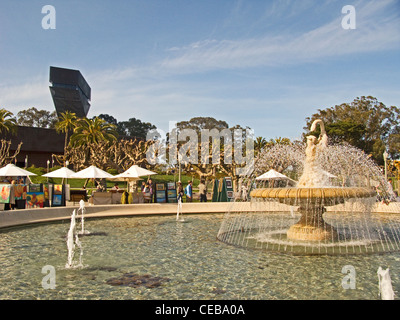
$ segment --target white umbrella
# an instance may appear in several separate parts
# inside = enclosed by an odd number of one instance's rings
[[[43,175],[45,177],[62,178],[71,178],[72,175],[76,173],[70,169],[66,167],[63,167],[59,169],[48,173]]]
[[[62,168],[56,170],[49,173],[42,175],[46,177],[61,178],[66,179],[66,185],[68,180],[67,179],[72,177],[73,174],[75,174],[75,172],[66,167],[62,167]],[[62,181],[63,183],[63,180]]]
[[[131,167],[122,173],[117,175],[112,178],[112,180],[127,181],[127,188],[129,192],[129,186],[128,182],[136,181],[142,179],[139,177],[143,176],[147,176],[156,174],[155,172],[142,168],[137,165],[132,165]]]
[[[0,169],[0,176],[10,177],[27,176],[34,176],[37,175],[33,173],[18,167],[16,165],[12,164],[9,164],[4,167]]]
[[[267,172],[256,178],[256,180],[263,180],[280,179],[284,179],[293,180],[288,177],[278,172],[273,169],[272,169]]]
[[[96,179],[109,178],[113,178],[114,176],[92,165],[92,166],[89,167],[73,174],[72,173],[71,178],[91,179]]]
[[[117,180],[130,181],[139,180],[141,176],[147,176],[157,174],[157,173],[140,167],[136,165],[134,165],[122,173],[117,175],[112,178],[113,180]]]

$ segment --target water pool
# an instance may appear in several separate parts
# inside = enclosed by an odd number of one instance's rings
[[[0,254],[1,264],[0,299],[143,299],[148,300],[169,299],[176,300],[189,299],[200,300],[289,299],[336,299],[380,299],[379,294],[377,271],[379,267],[389,268],[394,291],[400,291],[400,253],[360,255],[354,256],[296,256],[236,247],[217,241],[216,236],[224,216],[223,214],[185,215],[185,222],[176,222],[174,216],[152,216],[97,219],[85,218],[85,228],[96,235],[81,237],[83,256],[83,268],[65,268],[67,257],[66,237],[71,221],[4,230],[0,234]],[[46,274],[41,272],[44,266],[54,266],[56,288],[45,289],[41,284]],[[342,284],[347,274],[341,271],[346,266],[350,266],[355,272],[355,289],[344,289]],[[129,277],[136,282],[124,283]],[[78,230],[80,219],[76,219]]]

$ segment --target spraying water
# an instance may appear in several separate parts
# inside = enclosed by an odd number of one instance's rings
[[[400,203],[394,202],[388,204],[377,201],[377,189],[383,199],[392,198],[390,188],[379,167],[370,157],[361,150],[349,145],[341,144],[331,145],[327,144],[327,137],[322,122],[318,121],[313,124],[312,131],[319,124],[321,128],[321,134],[318,138],[311,135],[307,137],[307,143],[295,142],[288,145],[279,144],[261,151],[255,162],[254,172],[243,180],[251,189],[249,202],[233,202],[222,223],[217,236],[219,240],[233,245],[296,254],[357,254],[400,251],[400,225],[394,216],[386,213],[400,213]],[[288,186],[286,181],[274,181],[272,187],[270,182],[254,179],[271,169],[275,170],[298,182],[296,186]]]
[[[89,235],[90,233],[89,231],[85,230],[84,223],[84,214],[86,213],[85,202],[82,200],[80,200],[79,205],[78,213],[81,212],[81,232],[80,230],[79,235]]]
[[[177,208],[177,212],[176,221],[180,222],[184,222],[185,221],[183,217],[182,216],[182,201],[180,197],[178,200]]]
[[[392,286],[391,278],[389,272],[389,267],[385,270],[384,270],[380,267],[379,267],[377,272],[379,281],[379,293],[381,297],[382,300],[394,300],[394,292]]]
[[[74,240],[74,234],[76,223],[76,211],[74,208],[72,215],[71,214],[71,219],[70,228],[67,235],[67,243],[68,255],[68,259],[65,267],[68,268],[72,268],[73,264],[74,252],[75,247]]]
[[[83,249],[82,244],[77,233],[75,232],[76,226],[76,210],[74,209],[72,214],[71,217],[71,221],[69,230],[67,236],[67,243],[68,255],[67,262],[65,266],[65,268],[69,269],[77,267],[83,267],[82,259],[83,257]],[[75,249],[77,246],[80,250],[79,262],[75,264],[74,257],[75,253]]]

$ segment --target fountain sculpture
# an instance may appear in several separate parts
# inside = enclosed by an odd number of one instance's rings
[[[378,215],[372,214],[372,209],[376,203],[376,184],[384,185],[385,181],[378,167],[360,150],[350,146],[328,145],[328,140],[323,121],[315,120],[310,129],[314,132],[320,126],[320,134],[318,138],[311,134],[306,137],[306,146],[279,146],[263,152],[258,160],[269,164],[268,168],[260,166],[260,171],[273,168],[291,168],[293,175],[298,174],[296,186],[280,186],[276,187],[255,185],[254,174],[249,180],[252,186],[250,194],[251,202],[234,202],[231,209],[225,216],[217,237],[221,241],[231,244],[293,253],[312,254],[325,254],[379,252],[395,251],[400,250],[400,227],[397,222],[391,222],[391,217],[385,217],[384,223]],[[328,177],[334,177],[333,181]],[[327,173],[331,171],[335,174]]]
[[[321,134],[318,140],[315,136],[311,135],[307,137],[307,142],[306,155],[303,173],[298,183],[296,188],[266,188],[256,189],[251,192],[250,196],[256,198],[277,199],[281,202],[293,206],[299,206],[298,211],[301,215],[300,221],[294,225],[291,226],[287,233],[288,239],[318,241],[328,239],[337,239],[338,235],[335,228],[325,222],[322,216],[326,211],[325,207],[338,204],[339,199],[343,203],[346,199],[357,198],[370,198],[376,195],[375,191],[365,188],[348,187],[350,188],[328,187],[324,186],[323,179],[323,174],[316,164],[317,154],[327,148],[328,140],[322,120],[317,120],[312,123],[311,131],[315,130],[319,123],[321,130]]]

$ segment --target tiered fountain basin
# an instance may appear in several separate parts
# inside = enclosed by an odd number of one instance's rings
[[[289,228],[287,232],[287,238],[293,240],[316,241],[330,240],[335,241],[339,237],[336,229],[324,221],[323,215],[326,211],[326,207],[343,203],[347,200],[352,199],[371,198],[376,196],[376,193],[371,189],[359,187],[344,188],[332,187],[326,187],[322,188],[261,188],[253,190],[250,194],[252,199],[261,199],[276,200],[282,203],[293,206],[298,206],[297,210],[301,215],[300,220]]]

